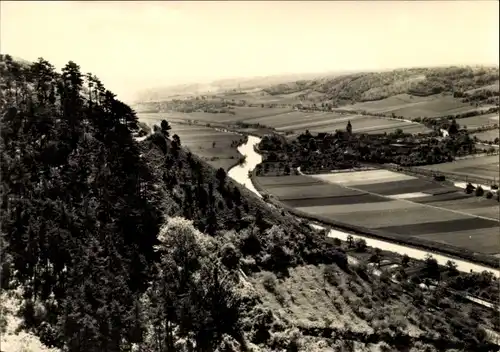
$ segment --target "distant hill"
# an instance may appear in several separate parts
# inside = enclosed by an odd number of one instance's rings
[[[323,94],[323,100],[332,100],[339,104],[378,100],[405,93],[416,96],[428,96],[441,93],[465,92],[474,89],[479,89],[486,87],[498,90],[499,74],[499,67],[487,67],[483,66],[471,67],[453,67],[423,68],[399,69],[390,71],[347,74],[334,77],[325,77],[318,80],[312,80],[298,81],[273,85],[263,90],[271,95],[280,95],[301,92],[309,92],[313,91]]]
[[[193,96],[210,94],[217,95],[230,92],[259,93],[275,97],[277,101],[288,98],[294,97],[304,101],[319,102],[330,102],[337,106],[341,106],[361,102],[375,101],[402,94],[407,94],[412,96],[425,97],[438,94],[454,94],[458,97],[467,94],[481,95],[484,91],[493,92],[497,97],[500,80],[499,75],[499,68],[490,66],[449,66],[447,67],[405,68],[372,72],[348,72],[280,75],[263,77],[226,79],[214,81],[207,84],[190,84],[159,88],[152,88],[137,95],[136,107],[140,107],[142,103],[167,101],[173,99],[193,98]]]
[[[272,85],[276,85],[282,83],[287,83],[302,80],[311,80],[322,77],[331,77],[341,73],[306,73],[304,74],[293,74],[281,75],[263,76],[247,78],[236,78],[216,80],[208,83],[199,83],[176,85],[153,88],[144,91],[138,92],[135,101],[138,102],[159,101],[180,96],[197,95],[205,93],[211,93],[216,94],[227,90],[236,89],[248,90],[249,89],[261,89]]]

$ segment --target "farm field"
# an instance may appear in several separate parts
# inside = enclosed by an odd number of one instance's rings
[[[477,136],[480,140],[484,140],[493,141],[496,139],[494,138],[499,138],[500,134],[500,128],[498,129],[481,132],[475,133],[474,132],[473,136]]]
[[[181,144],[189,149],[192,153],[201,157],[216,168],[221,167],[227,171],[230,167],[234,166],[241,156],[236,147],[237,143],[242,139],[242,136],[233,133],[217,131],[211,128],[202,126],[171,123],[172,128],[171,135],[176,134],[180,137]]]
[[[209,123],[221,122],[224,120],[236,120],[235,116],[230,114],[224,113],[214,114],[216,113],[195,112],[191,113],[171,112],[167,113],[164,112],[160,113],[137,113],[138,118],[142,121],[147,123],[150,125],[158,124],[164,119],[169,122],[184,122],[190,120],[197,120],[202,122]]]
[[[287,205],[301,211],[326,220],[331,220],[390,233],[402,238],[411,237],[425,238],[432,241],[491,255],[500,253],[500,243],[497,236],[500,223],[497,201],[466,194],[460,190],[434,182],[385,170],[370,170],[331,174],[257,177],[257,183],[261,187]],[[454,231],[460,231],[462,235],[455,237],[448,235]]]
[[[204,113],[197,112],[193,113],[142,113],[138,114],[139,119],[151,125],[160,123],[163,118],[170,122],[180,122],[190,120],[198,120],[207,123],[218,123],[229,124],[238,122],[242,122],[250,124],[259,124],[270,127],[283,132],[289,132],[293,131],[298,133],[308,130],[315,133],[322,132],[334,132],[338,129],[344,130],[348,121],[352,121],[353,131],[367,133],[388,133],[393,132],[397,129],[401,129],[405,132],[410,133],[423,133],[430,130],[424,126],[416,123],[409,123],[404,121],[372,116],[354,115],[343,114],[332,112],[306,112],[294,111],[289,108],[276,108],[234,107],[235,115],[224,113],[220,114]]]
[[[439,172],[453,174],[464,178],[469,177],[478,177],[493,181],[494,179],[498,182],[500,174],[499,163],[499,158],[497,154],[493,156],[483,156],[475,158],[465,159],[447,163],[419,167],[423,169],[439,171]]]
[[[237,149],[236,145],[243,137],[233,133],[218,131],[212,128],[198,125],[190,125],[177,123],[180,121],[186,121],[181,118],[175,118],[179,114],[154,113],[156,114],[138,114],[139,119],[151,126],[155,124],[159,125],[162,119],[169,121],[171,128],[170,135],[177,134],[180,138],[182,146],[188,148],[192,153],[197,155],[205,160],[215,168],[222,168],[226,170],[235,165],[241,156]]]
[[[419,133],[429,131],[426,127],[422,125],[414,123],[409,123],[404,121],[378,117],[373,116],[351,115],[332,112],[308,112],[293,111],[282,114],[255,118],[244,121],[248,123],[258,123],[275,128],[279,131],[290,131],[301,132],[307,130],[314,132],[333,132],[338,129],[344,129],[350,120],[355,132],[374,133],[392,132],[399,128],[406,132],[413,133]]]
[[[470,117],[461,119],[457,119],[457,123],[461,126],[467,126],[468,129],[472,129],[484,126],[491,126],[497,124],[498,126],[499,122],[499,117],[498,113],[494,113],[496,114],[487,114]]]
[[[476,108],[467,103],[463,103],[460,99],[454,98],[450,95],[440,95],[424,97],[411,96],[407,94],[400,94],[384,99],[376,101],[357,103],[342,108],[357,110],[363,110],[374,113],[393,113],[398,116],[403,116],[408,118],[423,117],[433,117],[451,114],[456,114],[476,110]]]
[[[292,111],[292,108],[272,108],[250,107],[235,107],[231,110],[236,114],[229,117],[225,117],[216,120],[219,122],[230,123],[238,121],[243,121],[249,123],[256,123],[251,120],[284,114]]]

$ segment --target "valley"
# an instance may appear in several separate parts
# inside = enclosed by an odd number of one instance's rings
[[[498,294],[498,270],[491,258],[498,252],[488,231],[498,220],[488,208],[498,200],[479,194],[478,187],[468,193],[454,187],[454,182],[430,180],[402,172],[356,163],[355,154],[392,159],[411,165],[430,156],[442,166],[447,159],[473,151],[476,143],[452,123],[449,129],[454,138],[441,137],[428,125],[398,117],[285,106],[242,106],[232,112],[209,113],[200,111],[136,112],[104,90],[95,75],[82,76],[77,65],[70,61],[59,75],[44,59],[22,68],[8,56],[2,58],[2,83],[6,93],[2,97],[2,225],[2,312],[6,312],[0,343],[15,351],[35,347],[46,351],[161,350],[192,350],[271,351],[292,349],[377,351],[422,350],[495,350],[499,324],[495,299]],[[435,143],[438,149],[418,149],[403,158],[404,146],[387,144],[392,138]],[[444,233],[455,221],[464,233],[459,238]],[[380,142],[374,153],[365,154],[365,143]],[[480,241],[466,241],[466,235],[480,237]],[[346,124],[352,127],[344,141]],[[24,330],[22,337],[16,336],[16,328]],[[59,99],[49,98],[52,88]]]

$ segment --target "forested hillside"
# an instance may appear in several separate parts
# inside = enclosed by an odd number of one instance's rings
[[[23,295],[20,311],[25,329],[34,333],[47,346],[75,352],[110,351],[169,351],[326,350],[351,351],[355,342],[396,351],[401,346],[434,349],[433,345],[489,351],[493,350],[478,322],[491,325],[485,309],[474,309],[475,321],[464,314],[464,306],[448,301],[439,320],[440,332],[412,336],[397,324],[381,323],[407,293],[394,284],[369,277],[365,269],[349,268],[346,254],[340,248],[340,242],[328,243],[323,233],[313,232],[306,224],[267,204],[229,179],[222,169],[214,170],[196,156],[186,152],[179,137],[170,134],[168,121],[163,121],[147,139],[139,143],[133,140],[138,128],[135,112],[118,100],[93,74],[83,74],[78,65],[71,61],[58,73],[51,64],[42,59],[31,65],[20,65],[5,54],[0,61],[1,93],[1,277],[2,297],[9,297],[16,291]],[[299,326],[263,304],[262,296],[252,283],[256,272],[267,271],[280,278],[288,277],[288,270],[307,266],[315,270],[321,270],[327,264],[331,276],[323,280],[324,290],[347,282],[359,288],[361,296],[374,296],[387,313],[380,311],[381,321],[374,318],[370,333],[358,332],[354,327],[336,331]],[[437,298],[428,302],[422,297],[404,303],[417,311],[434,308]]]
[[[489,85],[495,85],[498,93],[499,72],[497,67],[444,67],[442,68],[422,68],[400,69],[383,72],[371,72],[342,75],[332,78],[304,81],[299,81],[286,84],[281,84],[264,89],[264,91],[272,95],[287,94],[309,89],[323,94],[325,99],[331,99],[336,104],[340,104],[378,100],[405,93],[415,96],[428,96],[441,93],[454,93],[461,97],[465,92]]]
[[[225,314],[222,305],[237,304],[230,302],[208,302],[206,295],[222,298],[221,290],[232,291],[237,283],[223,285],[218,277],[235,271],[234,249],[223,236],[234,237],[236,231],[247,234],[245,248],[252,254],[262,253],[253,265],[271,268],[288,265],[316,257],[302,248],[309,243],[305,238],[290,238],[290,243],[282,247],[285,238],[259,242],[255,233],[286,223],[291,237],[298,236],[298,223],[277,213],[264,214],[258,209],[261,205],[227,180],[224,170],[213,170],[197,158],[182,151],[179,138],[168,139],[168,123],[140,146],[131,137],[137,126],[136,114],[122,103],[91,74],[83,75],[76,63],[70,62],[58,74],[51,64],[42,59],[30,66],[21,65],[6,55],[1,60],[2,94],[1,156],[2,178],[2,289],[11,289],[21,285],[25,304],[22,309],[26,327],[35,331],[47,345],[66,346],[73,351],[117,351],[144,340],[145,321],[166,324],[159,333],[163,338],[162,344],[173,345],[171,325],[177,327],[176,334],[216,346],[223,331],[239,337],[235,324],[209,314]],[[208,241],[214,246],[225,244],[219,251],[211,247],[203,260],[194,236],[198,233],[195,227],[215,237]],[[165,242],[176,241],[171,256],[160,254],[163,248],[157,237],[163,223]],[[316,246],[342,262],[346,257],[320,244]],[[166,220],[178,214],[194,221],[194,226],[182,221]],[[190,274],[191,270],[205,276],[201,286]],[[166,272],[182,262],[183,272]],[[157,304],[169,305],[171,312],[156,308]],[[217,263],[222,260],[229,269],[219,268]],[[165,283],[163,275],[175,276]],[[193,330],[202,335],[193,338]],[[150,297],[149,303],[144,303],[144,297]]]

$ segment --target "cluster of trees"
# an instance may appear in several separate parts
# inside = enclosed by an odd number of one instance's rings
[[[264,154],[264,164],[257,169],[259,174],[266,174],[270,167],[270,163],[281,163],[285,174],[298,167],[304,172],[313,171],[354,168],[359,166],[363,163],[390,163],[405,166],[415,166],[441,163],[451,161],[457,156],[470,154],[475,152],[475,143],[466,132],[459,131],[458,124],[453,120],[448,129],[450,133],[450,138],[439,138],[428,136],[418,136],[404,133],[400,130],[385,135],[361,134],[352,134],[352,126],[349,122],[345,131],[338,131],[333,134],[325,133],[320,133],[313,135],[308,131],[300,135],[295,139],[290,141],[275,135],[264,136],[258,147]]]

